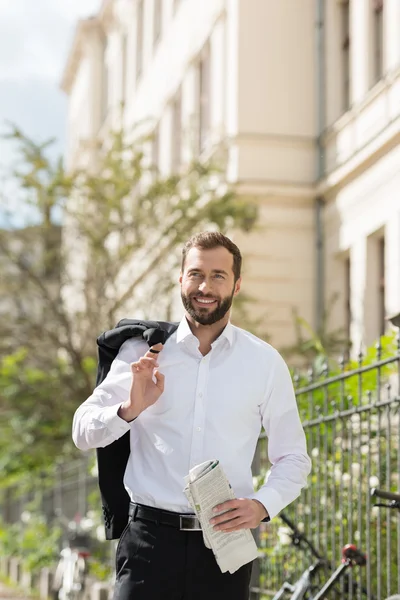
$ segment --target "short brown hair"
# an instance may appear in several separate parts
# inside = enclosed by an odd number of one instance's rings
[[[191,248],[196,247],[204,250],[217,248],[218,247],[224,247],[233,255],[233,270],[235,282],[240,278],[241,273],[242,257],[239,248],[226,236],[219,232],[206,231],[192,236],[185,244],[182,250],[182,263],[181,267],[183,272],[187,255]]]

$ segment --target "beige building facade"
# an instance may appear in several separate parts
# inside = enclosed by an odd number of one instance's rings
[[[337,294],[329,326],[334,329],[341,327],[350,334],[355,348],[370,343],[383,331],[385,315],[400,310],[400,0],[195,0],[105,0],[98,15],[79,23],[61,83],[69,97],[67,159],[69,167],[89,165],[96,140],[122,124],[128,133],[136,123],[150,120],[156,133],[155,158],[162,173],[173,171],[195,154],[205,154],[222,141],[228,145],[227,175],[241,192],[255,197],[260,207],[260,225],[251,235],[233,234],[244,253],[244,291],[256,299],[253,311],[264,318],[271,342],[280,349],[294,342],[293,308],[315,328],[321,323],[324,305]]]

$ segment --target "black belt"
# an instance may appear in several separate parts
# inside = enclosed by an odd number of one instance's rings
[[[129,518],[147,520],[156,523],[156,524],[169,526],[180,530],[189,531],[200,531],[201,529],[200,523],[197,517],[193,514],[183,514],[138,504],[131,502],[129,509]]]

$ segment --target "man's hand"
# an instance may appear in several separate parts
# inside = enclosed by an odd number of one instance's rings
[[[209,520],[214,525],[214,529],[226,532],[231,532],[243,529],[256,528],[260,523],[268,514],[262,503],[253,499],[241,498],[227,501],[215,507],[212,512],[230,511]]]
[[[158,366],[157,358],[158,354],[153,353],[149,351],[137,361],[131,364],[132,380],[129,399],[121,405],[118,414],[121,418],[128,422],[134,420],[142,412],[147,408],[156,402],[164,391],[164,376],[157,370]],[[163,345],[161,344],[156,344],[151,349],[162,351]],[[154,375],[155,381],[152,380]]]

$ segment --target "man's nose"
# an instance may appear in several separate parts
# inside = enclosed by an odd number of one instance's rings
[[[207,280],[203,280],[200,284],[199,287],[199,291],[203,292],[201,293],[207,293],[209,290],[210,292],[211,287],[208,281]]]

